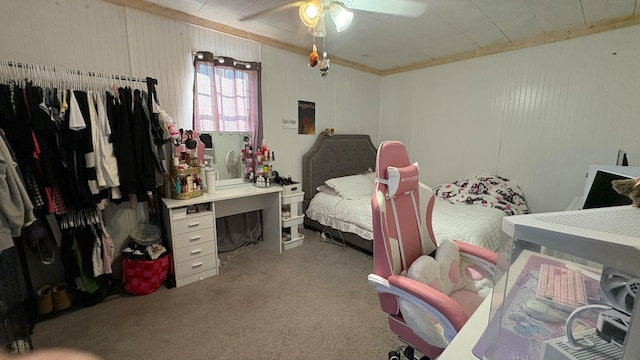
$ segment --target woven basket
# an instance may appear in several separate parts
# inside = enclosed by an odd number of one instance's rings
[[[183,200],[190,199],[196,197],[201,196],[205,193],[201,189],[186,193],[177,193],[172,189],[171,193],[171,197],[174,199]]]
[[[183,176],[199,174],[200,172],[200,167],[198,166],[194,166],[184,169],[179,169],[179,168],[175,166],[171,168],[171,175],[176,176]]]
[[[146,295],[151,293],[158,289],[165,281],[168,273],[170,261],[170,254],[154,260],[148,261],[138,261],[125,258],[122,262],[122,278],[125,291],[133,295]]]
[[[138,224],[138,226],[130,233],[130,237],[137,243],[143,245],[151,245],[160,241],[161,236],[159,227],[155,224]]]

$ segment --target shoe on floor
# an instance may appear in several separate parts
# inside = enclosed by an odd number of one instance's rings
[[[60,282],[53,287],[52,294],[53,309],[56,311],[61,311],[66,309],[70,307],[72,303],[70,294],[68,290],[68,286],[66,282]]]
[[[46,284],[40,288],[36,291],[37,299],[37,310],[39,315],[45,315],[51,313],[53,310],[52,285]]]

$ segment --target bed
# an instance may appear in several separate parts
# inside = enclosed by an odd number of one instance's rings
[[[367,135],[346,135],[336,134],[332,136],[320,134],[312,148],[303,156],[303,173],[302,186],[304,193],[303,210],[305,214],[304,224],[306,228],[313,229],[335,240],[362,250],[368,253],[372,253],[372,226],[370,196],[347,198],[335,193],[331,187],[327,192],[325,182],[330,179],[363,175],[370,179],[372,185],[377,150]],[[503,216],[528,212],[525,199],[519,188],[508,180],[495,176],[483,176],[457,180],[449,184],[442,184],[432,188],[437,196],[432,219],[434,234],[438,243],[448,239],[461,240],[494,250],[498,247]],[[367,189],[366,183],[360,188]]]

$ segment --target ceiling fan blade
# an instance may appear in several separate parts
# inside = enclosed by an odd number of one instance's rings
[[[409,17],[418,17],[426,11],[427,5],[425,1],[409,0],[342,0],[341,2],[348,8],[358,10],[391,15],[395,15]]]
[[[244,21],[252,19],[266,14],[294,7],[298,7],[307,2],[308,1],[294,1],[277,6],[269,8],[238,18],[238,21]]]

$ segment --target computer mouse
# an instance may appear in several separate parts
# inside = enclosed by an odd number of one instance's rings
[[[549,306],[546,304],[537,300],[529,300],[522,306],[522,310],[528,315],[535,319],[545,322],[560,322],[566,319],[566,314]]]

